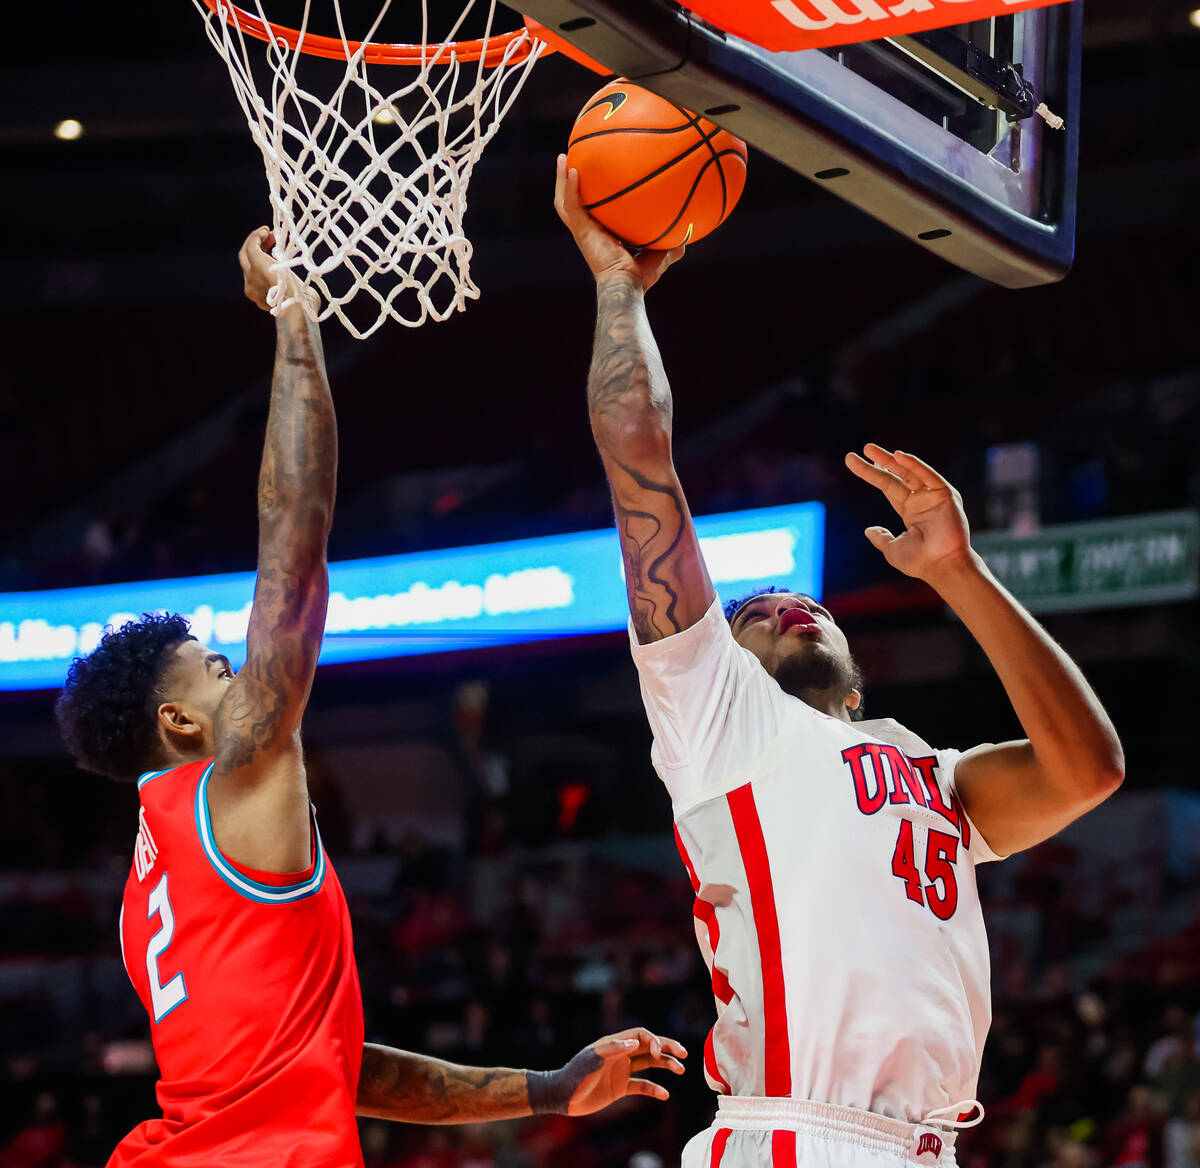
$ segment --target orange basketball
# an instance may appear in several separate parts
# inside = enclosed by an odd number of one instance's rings
[[[725,219],[744,191],[747,150],[744,142],[706,119],[626,80],[607,84],[586,103],[573,125],[567,153],[567,165],[579,171],[580,199],[595,218],[630,247],[664,250],[705,237]]]

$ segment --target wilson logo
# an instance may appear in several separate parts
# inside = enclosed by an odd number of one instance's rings
[[[772,0],[771,7],[791,25],[798,29],[815,32],[836,26],[858,24],[864,21],[885,21],[935,10],[934,0],[903,0],[893,5],[883,5],[874,0],[801,0],[800,4],[793,0]],[[1002,0],[1006,4],[1015,4],[1020,0]],[[961,0],[942,0],[943,3],[955,3]]]

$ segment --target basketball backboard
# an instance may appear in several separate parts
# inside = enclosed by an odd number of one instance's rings
[[[775,53],[717,28],[669,0],[525,0],[522,10],[599,63],[711,119],[949,262],[1003,286],[1018,288],[1061,280],[1073,260],[1079,109],[1081,2],[1018,11],[969,24],[819,50]],[[1053,128],[1035,110],[1039,104],[1062,119],[1062,129]]]

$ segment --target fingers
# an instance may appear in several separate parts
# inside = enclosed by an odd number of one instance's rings
[[[897,460],[893,453],[875,443],[867,443],[864,447],[864,452],[872,463],[901,480],[909,490],[919,489],[925,485],[913,473],[911,468]]]
[[[854,453],[848,453],[845,458],[845,465],[856,476],[881,490],[898,514],[913,491],[895,475]]]
[[[638,1072],[648,1069],[658,1069],[667,1070],[677,1075],[685,1073],[685,1068],[678,1060],[664,1053],[662,1056],[656,1057],[648,1054],[638,1055],[631,1060],[630,1067],[632,1071]]]
[[[590,220],[591,216],[583,207],[580,195],[580,178],[578,170],[569,167],[566,172],[564,201],[567,214],[574,219],[584,215]]]
[[[249,233],[245,239],[239,251],[239,259],[244,258],[248,260],[258,253],[264,253],[276,243],[273,231],[268,226],[260,226]]]
[[[666,1088],[660,1085],[643,1079],[631,1078],[626,1087],[625,1096],[637,1095],[650,1097],[663,1101],[669,1100],[670,1096]]]
[[[593,1048],[596,1054],[603,1058],[607,1058],[622,1055],[629,1055],[637,1051],[640,1045],[637,1038],[625,1037],[621,1035],[613,1035],[605,1038],[597,1042]]]
[[[669,250],[665,255],[661,270],[664,271],[672,265],[682,259],[686,252],[686,245],[680,245]]]
[[[954,489],[948,480],[922,460],[913,455],[898,450],[894,452],[894,459],[925,487],[933,489]]]
[[[558,154],[556,162],[556,176],[554,200],[554,205],[560,220],[566,223],[565,200],[567,170],[565,154]]]
[[[595,1046],[597,1053],[603,1055],[605,1045],[617,1041],[634,1044],[624,1048],[622,1052],[635,1051],[639,1057],[647,1055],[656,1060],[671,1056],[681,1059],[687,1058],[687,1050],[682,1044],[673,1039],[656,1035],[643,1027],[634,1027],[600,1040]]]
[[[566,154],[559,154],[556,162],[555,207],[562,222],[575,232],[582,216],[588,217],[580,202],[579,189],[579,175],[576,169],[567,167]]]
[[[623,1032],[624,1036],[636,1039],[639,1045],[639,1051],[648,1051],[652,1056],[657,1057],[661,1056],[663,1048],[662,1040],[656,1035],[644,1028],[639,1027]]]
[[[688,1053],[685,1047],[680,1043],[670,1038],[662,1037],[661,1040],[663,1051],[682,1059],[686,1058]]]
[[[870,543],[877,549],[886,554],[886,550],[896,537],[887,529],[879,526],[875,526],[865,530],[864,534]]]
[[[682,258],[686,250],[685,246],[681,245],[668,251],[645,250],[637,255],[635,261],[643,281],[643,288],[647,290],[655,285],[669,267]]]
[[[899,478],[912,490],[923,489],[952,489],[950,483],[930,466],[915,456],[898,450],[891,452],[875,443],[867,443],[863,449],[871,460]]]

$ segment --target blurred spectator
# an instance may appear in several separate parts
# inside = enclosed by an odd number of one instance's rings
[[[1059,1089],[1061,1081],[1061,1053],[1057,1045],[1045,1044],[1039,1049],[1035,1066],[1023,1078],[1014,1097],[1014,1103],[1016,1111],[1026,1111],[1037,1112],[1044,1096],[1052,1094]]]
[[[1137,1085],[1130,1090],[1125,1110],[1107,1125],[1101,1135],[1101,1154],[1103,1162],[1109,1168],[1163,1168],[1163,1136],[1165,1109],[1161,1096],[1145,1085]]]
[[[47,1168],[58,1163],[66,1148],[67,1142],[66,1128],[59,1116],[57,1099],[49,1091],[36,1095],[33,1114],[29,1122],[0,1152],[0,1168]]]
[[[1200,1088],[1190,1090],[1184,1095],[1179,1113],[1168,1120],[1164,1127],[1164,1168],[1200,1168]]]

